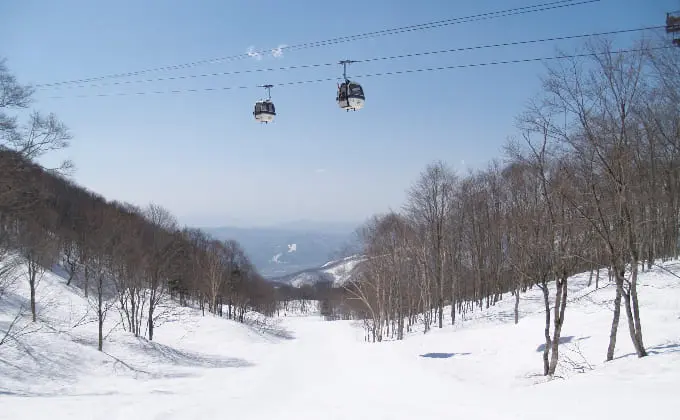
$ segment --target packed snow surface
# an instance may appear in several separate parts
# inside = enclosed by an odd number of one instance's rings
[[[242,418],[250,420],[473,419],[669,419],[677,416],[680,384],[680,280],[666,270],[680,273],[680,262],[669,262],[641,275],[640,288],[642,327],[649,356],[641,359],[634,355],[623,310],[615,361],[604,363],[612,314],[613,286],[601,279],[600,290],[587,286],[587,274],[571,278],[558,377],[548,382],[541,374],[544,313],[541,293],[536,288],[521,296],[519,325],[513,322],[514,299],[508,294],[495,306],[469,314],[423,335],[420,325],[402,341],[366,342],[359,322],[327,321],[315,314],[290,313],[266,320],[251,313],[246,325],[168,304],[164,322],[155,331],[154,342],[136,338],[114,326],[121,320],[115,308],[108,314],[104,354],[96,350],[96,325],[86,313],[87,299],[56,275],[47,273],[38,287],[39,321],[32,325],[28,316],[16,324],[22,335],[0,346],[0,419],[126,419],[195,419]],[[28,297],[24,278],[0,299],[0,332],[5,330]]]

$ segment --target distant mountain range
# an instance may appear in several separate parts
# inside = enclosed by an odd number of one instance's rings
[[[336,223],[301,221],[296,221],[269,227],[223,227],[201,228],[219,240],[233,239],[239,242],[248,256],[261,274],[266,278],[279,277],[309,269],[319,268],[325,263],[331,260],[336,260],[357,253],[358,249],[354,233],[359,223]]]

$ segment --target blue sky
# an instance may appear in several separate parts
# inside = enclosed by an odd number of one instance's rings
[[[347,114],[335,105],[335,81],[278,87],[271,90],[278,114],[275,122],[266,126],[253,121],[252,104],[265,94],[263,89],[252,88],[200,93],[91,97],[98,93],[145,92],[160,90],[252,86],[341,76],[341,66],[91,87],[95,84],[165,77],[355,60],[485,44],[624,29],[663,24],[667,11],[680,9],[679,0],[604,0],[593,4],[437,28],[284,53],[281,57],[267,56],[198,66],[184,70],[155,72],[129,78],[87,83],[82,88],[37,89],[34,108],[59,115],[75,135],[71,147],[58,157],[69,157],[76,163],[75,181],[107,197],[143,205],[153,201],[170,209],[182,223],[196,225],[264,225],[299,219],[323,221],[360,221],[374,213],[399,208],[405,200],[405,191],[429,162],[440,158],[460,173],[484,166],[490,159],[501,157],[504,141],[514,133],[513,120],[529,98],[540,90],[541,62],[358,79],[367,94],[365,109]],[[38,84],[94,77],[245,53],[250,48],[265,49],[541,3],[548,0],[351,0],[336,2],[306,0],[218,1],[74,1],[0,0],[0,53],[21,82]],[[570,52],[579,41],[527,45],[350,65],[349,75],[554,55],[558,46]]]

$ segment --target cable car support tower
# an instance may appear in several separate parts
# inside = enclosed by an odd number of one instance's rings
[[[666,14],[666,32],[672,34],[673,40],[672,38],[672,43],[680,48],[680,11],[676,11],[672,12]]]

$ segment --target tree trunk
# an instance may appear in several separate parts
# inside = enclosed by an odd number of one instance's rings
[[[444,284],[444,266],[445,254],[444,257],[440,251],[439,260],[439,271],[438,275],[439,281],[439,288],[438,311],[439,320],[438,318],[439,325],[438,323],[439,329],[443,328],[443,320]],[[438,247],[441,251],[441,238],[437,241],[439,241]]]
[[[556,280],[556,286],[555,308],[554,327],[552,343],[552,351],[549,369],[549,375],[554,376],[557,365],[559,354],[559,346],[561,331],[564,322],[564,318],[567,301],[567,278],[566,273],[563,273],[562,278]]]
[[[637,272],[634,272],[634,276],[632,281],[630,294],[632,298],[633,320],[635,327],[635,337],[637,345],[636,349],[639,357],[643,357],[648,356],[643,342],[642,335],[642,330],[639,311],[639,304],[637,292]]]
[[[613,360],[614,353],[616,344],[617,334],[620,317],[621,300],[622,294],[623,280],[617,273],[616,278],[616,294],[614,302],[614,311],[611,329],[610,332],[610,337],[606,360],[609,361]]]
[[[85,264],[84,271],[84,281],[85,279],[84,288],[84,294],[86,298],[88,297],[89,289],[89,270],[87,264]]]
[[[148,313],[148,325],[149,341],[153,341],[154,325],[153,318],[155,305],[150,303]]]
[[[645,357],[647,354],[642,341],[642,335],[640,322],[636,288],[637,274],[637,266],[633,266],[631,277],[630,288],[627,292],[622,286],[622,292],[628,323],[630,336],[638,357]],[[633,298],[633,294],[635,294],[635,298]]]
[[[550,312],[549,291],[545,280],[541,283],[543,284],[539,285],[543,293],[545,309],[545,326],[544,331],[545,345],[543,355],[544,375],[548,375],[549,371],[549,353],[551,345],[550,330]]]
[[[229,298],[228,305],[228,319],[233,319],[233,312],[232,314],[233,302],[231,295]],[[287,300],[285,303],[284,309],[287,310]]]
[[[77,268],[76,264],[70,260],[70,257],[67,261],[68,267],[69,265],[69,271],[68,269],[69,275],[67,281],[67,286],[70,286],[74,277],[75,277],[75,273]]]
[[[627,304],[631,305],[632,312],[629,323],[633,325],[633,334],[631,337],[634,343],[638,357],[645,357],[647,354],[642,338],[642,333],[639,309],[639,305],[637,291],[638,270],[637,263],[632,268],[630,289],[629,292],[629,296],[630,300],[626,299]],[[629,311],[627,308],[627,314]],[[634,255],[634,260],[636,260]]]
[[[29,259],[28,264],[29,283],[30,291],[30,304],[32,316],[32,321],[36,322],[37,317],[36,310],[36,286],[37,270],[36,263]]]
[[[99,282],[98,293],[97,297],[98,301],[98,349],[100,352],[103,351],[103,331],[104,315],[102,305],[103,307],[103,279],[100,279]]]
[[[519,283],[516,287],[515,291],[515,295],[514,316],[514,323],[518,325],[519,316],[518,307],[519,309],[520,296],[520,292]]]

